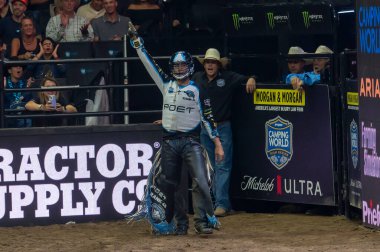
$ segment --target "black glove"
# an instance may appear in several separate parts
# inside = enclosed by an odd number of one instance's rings
[[[84,25],[80,28],[80,30],[83,36],[88,36],[89,35],[88,26],[89,28],[89,23]]]
[[[129,37],[133,40],[137,39],[138,38],[138,34],[136,29],[132,23],[133,22],[129,22],[128,27],[128,31],[127,33]]]

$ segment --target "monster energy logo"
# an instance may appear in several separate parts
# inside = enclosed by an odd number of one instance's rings
[[[309,13],[308,11],[304,11],[302,12],[304,24],[306,28],[309,28],[310,26],[310,20]]]
[[[239,30],[240,26],[239,14],[235,13],[233,15],[232,13],[233,22],[235,30]]]
[[[268,12],[270,13],[267,13],[267,15],[269,26],[273,29],[275,25],[274,22],[274,14],[272,12]]]

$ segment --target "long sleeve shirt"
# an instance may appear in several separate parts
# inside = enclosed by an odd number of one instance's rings
[[[61,26],[61,18],[59,14],[49,19],[46,29],[46,36],[51,38],[57,42],[68,42],[85,41],[89,41],[93,40],[94,36],[93,30],[90,24],[88,28],[88,35],[83,35],[80,29],[89,22],[83,17],[76,15],[72,18],[70,18],[68,23],[66,27]]]
[[[201,126],[201,122],[203,122],[210,138],[213,139],[218,136],[216,125],[213,118],[210,99],[207,94],[206,90],[196,83],[191,81],[186,85],[179,85],[175,79],[170,78],[163,71],[154,61],[152,57],[148,53],[142,45],[136,49],[139,57],[150,75],[160,90],[163,95],[163,108],[162,123],[164,130],[164,137],[174,137],[186,135],[191,135],[199,137]]]

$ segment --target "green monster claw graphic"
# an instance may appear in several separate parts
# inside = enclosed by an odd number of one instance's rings
[[[304,11],[302,12],[304,24],[306,28],[309,28],[310,26],[310,22],[309,13],[308,11]]]
[[[233,15],[232,13],[233,22],[235,30],[239,30],[240,27],[239,14],[235,13]]]
[[[273,29],[274,29],[275,24],[274,23],[274,14],[272,12],[268,12],[270,13],[267,13],[268,23],[272,30]]]

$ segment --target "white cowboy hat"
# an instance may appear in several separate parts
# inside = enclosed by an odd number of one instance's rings
[[[321,45],[316,49],[315,54],[333,54],[333,51],[331,49],[324,45]]]
[[[226,66],[229,62],[228,58],[225,57],[221,58],[220,59],[220,54],[218,50],[214,48],[209,48],[206,52],[204,58],[198,57],[197,58],[202,65],[203,65],[205,60],[209,59],[211,60],[215,60],[220,62],[223,68],[227,67]]]
[[[292,58],[292,56],[297,55],[308,54],[308,53],[304,51],[301,47],[295,46],[289,48],[288,55],[287,59]],[[308,58],[298,58],[296,59],[300,59],[306,62],[304,63],[307,64],[307,65],[312,63],[312,59]]]

